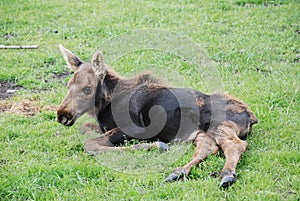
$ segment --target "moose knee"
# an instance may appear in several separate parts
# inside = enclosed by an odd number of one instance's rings
[[[97,144],[94,139],[90,139],[86,140],[84,144],[85,152],[89,153],[90,152],[96,152],[97,150]]]
[[[239,149],[242,153],[245,152],[248,147],[248,143],[247,142],[242,140],[238,140],[237,147],[238,145]]]
[[[97,124],[93,123],[85,123],[85,125],[84,123],[80,129],[80,133],[82,134],[86,134],[99,133],[101,132],[99,126]]]
[[[87,139],[84,144],[85,150],[87,152],[98,152],[102,150],[104,146],[105,147],[113,147],[114,145],[108,140],[106,136],[103,136],[95,138]]]

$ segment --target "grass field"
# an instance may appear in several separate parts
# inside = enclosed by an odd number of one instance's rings
[[[0,101],[0,200],[260,200],[300,200],[300,44],[300,1],[224,0],[213,1],[195,0],[175,1],[171,0],[161,1],[123,1],[112,0],[98,1],[88,0],[82,1],[36,0],[32,1],[0,0],[0,45],[39,45],[38,49],[28,50],[14,49],[0,49],[0,83],[18,84],[23,87],[13,98]],[[56,122],[55,110],[59,105],[67,91],[66,87],[69,71],[58,49],[58,44],[62,44],[88,62],[94,50],[101,49],[101,44],[124,33],[147,28],[154,28],[171,31],[188,38],[205,50],[208,60],[214,61],[224,90],[248,103],[259,119],[259,124],[255,125],[252,134],[248,137],[249,149],[239,163],[237,169],[238,179],[236,184],[227,190],[218,189],[219,179],[210,177],[209,173],[221,170],[225,160],[222,154],[210,157],[198,167],[193,170],[188,182],[162,183],[162,180],[178,166],[188,162],[193,153],[193,147],[187,147],[187,153],[169,166],[147,174],[133,174],[121,172],[103,165],[99,161],[83,152],[83,138],[78,131],[82,123],[88,120],[85,116],[73,127],[66,128]],[[143,69],[147,66],[171,67],[183,78],[190,87],[209,93],[210,86],[206,86],[196,72],[192,70],[192,65],[182,61],[178,56],[158,51],[147,50],[135,52],[124,56],[111,65],[123,75],[130,75]],[[132,41],[125,41],[129,46]]]

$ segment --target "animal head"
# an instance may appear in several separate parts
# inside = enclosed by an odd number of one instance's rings
[[[98,85],[102,83],[106,75],[107,71],[107,66],[104,64],[102,52],[98,51],[93,54],[93,55],[90,63],[84,62],[71,52],[63,47],[61,44],[59,47],[67,64],[74,72],[73,76],[69,81],[67,86],[68,88],[68,93],[64,99],[60,107],[57,112],[57,121],[62,124],[68,126],[72,126],[79,117],[85,113],[94,110],[95,104],[95,98],[97,91]]]

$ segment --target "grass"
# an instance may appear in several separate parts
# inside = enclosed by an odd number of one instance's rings
[[[32,117],[14,114],[0,113],[0,200],[197,200],[300,200],[300,160],[299,149],[300,75],[299,61],[300,47],[300,12],[300,1],[262,1],[258,0],[198,1],[189,0],[181,1],[75,1],[29,1],[1,0],[0,5],[0,45],[40,45],[38,50],[0,50],[0,81],[12,81],[28,89],[10,100],[15,101],[34,96],[41,106],[51,105],[58,106],[66,93],[66,83],[68,78],[58,79],[54,76],[69,71],[58,49],[58,44],[62,44],[85,60],[89,60],[92,53],[108,40],[136,29],[157,28],[172,31],[190,39],[201,46],[207,53],[208,59],[214,61],[225,90],[248,103],[259,119],[259,124],[254,127],[252,135],[248,138],[249,148],[239,163],[237,168],[238,182],[226,191],[218,189],[219,180],[207,176],[212,172],[221,170],[225,159],[220,155],[210,157],[197,168],[193,170],[189,181],[164,184],[160,183],[176,166],[186,164],[193,153],[193,147],[187,147],[186,155],[182,156],[171,165],[147,174],[134,174],[124,173],[108,167],[83,152],[82,136],[77,134],[80,124],[88,120],[84,116],[74,127],[66,128],[55,122],[55,113],[51,111],[44,111]],[[184,78],[187,85],[205,92],[211,92],[200,77],[195,72],[192,65],[182,61],[178,56],[159,51],[143,50],[126,55],[113,63],[113,67],[123,75],[131,75],[150,66],[155,66],[154,71],[164,66],[171,72],[177,72],[179,78]],[[163,74],[169,77],[174,75]]]

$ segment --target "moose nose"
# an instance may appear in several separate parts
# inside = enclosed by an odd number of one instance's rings
[[[74,124],[73,117],[70,113],[67,113],[62,111],[58,111],[57,114],[57,122],[58,122],[66,126],[72,126]]]
[[[66,117],[60,117],[62,118],[58,118],[58,122],[60,122],[62,124],[66,124],[68,120]]]

